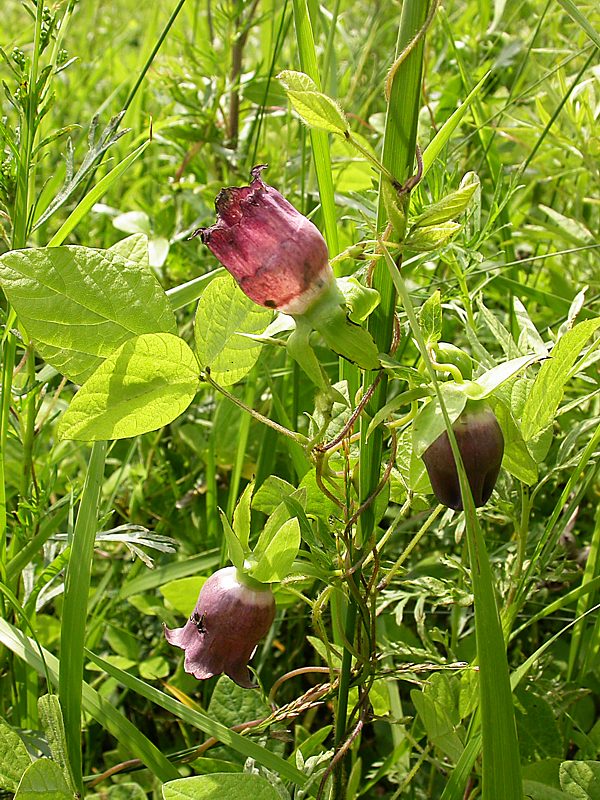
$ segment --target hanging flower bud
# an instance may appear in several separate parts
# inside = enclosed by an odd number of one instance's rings
[[[468,401],[466,408],[453,425],[453,429],[476,507],[484,506],[492,494],[500,469],[504,448],[503,435],[497,420],[489,406],[481,401]],[[422,456],[431,482],[434,493],[439,502],[457,511],[463,508],[458,474],[447,432],[443,432],[429,447]]]
[[[224,673],[242,687],[250,688],[254,686],[247,665],[260,639],[266,635],[273,621],[275,613],[275,601],[270,588],[258,589],[251,588],[240,581],[235,567],[228,567],[218,571],[208,578],[202,587],[194,611],[184,627],[172,630],[165,627],[165,634],[167,641],[185,651],[184,667],[186,672],[202,680]]]
[[[334,275],[329,263],[326,243],[316,226],[294,208],[278,191],[264,183],[260,176],[266,165],[258,165],[251,170],[252,180],[249,186],[222,188],[216,199],[217,221],[215,225],[195,232],[232,275],[244,293],[257,304],[292,314],[303,314],[334,282]]]

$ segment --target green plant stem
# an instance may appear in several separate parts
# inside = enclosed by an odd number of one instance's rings
[[[18,249],[26,246],[28,234],[30,200],[32,189],[30,179],[31,162],[36,132],[38,104],[37,89],[43,5],[39,3],[37,7],[34,38],[28,82],[26,111],[20,116],[23,127],[20,138],[19,159],[14,209],[11,249]]]
[[[86,611],[89,592],[93,551],[99,513],[100,490],[103,482],[105,458],[107,449],[107,442],[94,442],[92,449],[71,545],[71,555],[66,575],[61,637],[61,652],[59,686],[59,697],[64,717],[67,748],[70,762],[79,791],[83,791],[82,772],[81,727],[82,693],[85,633],[87,616]]]
[[[326,241],[331,255],[335,255],[339,251],[337,222],[335,210],[334,194],[328,134],[324,131],[311,128],[310,132],[311,146],[321,204]],[[315,83],[320,90],[321,82],[312,27],[307,0],[293,0],[294,16],[301,68]]]
[[[444,509],[444,505],[438,504],[404,550],[401,555],[388,571],[378,586],[378,590],[384,590],[390,583],[410,554],[428,531],[435,520]]]
[[[240,425],[237,445],[234,462],[229,483],[229,489],[226,513],[229,519],[232,519],[237,499],[249,434],[250,429],[251,417],[245,413],[240,421]],[[251,371],[247,377],[244,395],[244,402],[248,407],[252,407],[256,393],[258,375],[256,365]]]
[[[9,331],[2,345],[3,352],[2,375],[2,401],[0,407],[0,568],[3,581],[6,576],[7,528],[7,514],[5,480],[6,446],[10,412],[12,384],[12,379],[15,362],[16,340],[14,335]]]
[[[301,434],[293,431],[266,417],[247,405],[241,400],[233,395],[213,380],[209,372],[204,372],[202,378],[207,382],[215,389],[237,406],[246,412],[255,419],[294,441],[299,444],[305,446],[309,444],[309,440]]]
[[[21,489],[21,493],[23,497],[27,497],[29,493],[30,482],[33,476],[33,451],[35,427],[35,423],[37,408],[35,385],[36,380],[35,369],[35,358],[33,346],[30,342],[27,346],[27,385],[28,389],[26,399],[26,404],[24,426],[22,437],[23,451],[23,467]]]
[[[511,588],[505,606],[505,614],[508,618],[509,622],[509,631],[515,616],[510,613],[521,577],[525,560],[531,508],[531,501],[529,493],[529,488],[521,483],[521,513],[518,527],[516,531],[517,543],[517,556],[513,575]]]
[[[14,204],[12,218],[11,250],[26,247],[28,233],[30,198],[32,189],[30,178],[32,154],[35,140],[37,116],[37,87],[43,8],[43,3],[38,3],[36,12],[34,40],[28,82],[26,111],[21,113],[21,132]],[[16,339],[14,333],[8,329],[2,341],[2,396],[0,410],[0,574],[5,577],[7,537],[6,476],[6,448],[16,351]],[[6,319],[10,321],[12,314],[11,307],[7,304]],[[35,398],[31,394],[27,399],[27,403],[35,403]]]
[[[399,183],[405,180],[412,174],[416,145],[416,133],[421,85],[423,50],[423,39],[411,45],[414,35],[425,25],[429,4],[416,0],[406,0],[402,7],[396,52],[394,63],[402,59],[391,80],[383,147],[382,165],[385,171],[380,178],[377,230],[383,230],[387,222],[387,213],[384,200],[384,184],[392,174]],[[369,330],[380,352],[388,352],[393,338],[396,299],[393,282],[387,270],[375,268],[372,287],[379,291],[381,299],[378,307],[369,319]],[[379,427],[367,440],[368,423],[361,425],[361,454],[359,470],[359,487],[361,504],[371,496],[379,483],[383,450],[383,433]],[[345,651],[341,669],[336,721],[336,750],[342,746],[347,731],[348,695],[346,688],[350,683],[351,656]],[[372,539],[375,527],[374,506],[371,504],[365,508],[358,521],[358,526],[349,557],[351,561],[359,560],[363,544]],[[387,393],[387,376],[383,376],[367,408],[371,417],[386,404]],[[357,606],[350,600],[346,612],[345,635],[351,642],[356,633]],[[343,797],[345,786],[343,767],[336,772],[336,797]],[[376,379],[376,373],[364,372],[363,391],[367,391]],[[360,586],[360,570],[356,570],[355,579]],[[411,47],[411,52],[403,58],[404,49]],[[397,237],[404,238],[401,230]]]
[[[175,21],[186,0],[179,0],[144,64],[135,82],[130,90],[123,106],[124,112],[128,109],[136,95],[153,61]]]
[[[483,761],[483,797],[503,797],[503,800],[522,800],[522,785],[520,759],[505,644],[500,616],[496,604],[492,574],[483,536],[480,528],[472,495],[452,425],[406,285],[399,269],[383,244],[384,256],[407,315],[415,339],[432,381],[444,420],[452,452],[457,468],[464,509],[475,606],[475,623],[477,642],[477,656],[480,667],[480,703]]]

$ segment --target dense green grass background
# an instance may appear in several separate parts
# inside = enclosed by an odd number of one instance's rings
[[[367,263],[387,217],[375,169],[341,138],[307,128],[293,112],[277,73],[302,69],[344,108],[356,138],[403,181],[415,170],[410,130],[426,155],[427,177],[412,193],[409,220],[456,189],[467,172],[477,173],[480,185],[459,232],[444,246],[406,251],[402,272],[406,302],[397,299],[383,257],[373,279],[384,300],[368,324],[381,350],[388,350],[398,312],[397,372],[381,383],[363,418],[362,440],[332,459],[357,503],[378,484],[382,466],[394,460],[388,488],[361,520],[360,538],[344,543],[336,509],[321,495],[316,529],[324,538],[321,561],[306,546],[306,579],[279,588],[277,624],[252,661],[266,693],[242,691],[224,679],[200,684],[182,671],[180,655],[165,643],[161,625],[182,625],[204,577],[228,561],[218,507],[231,516],[246,483],[276,476],[319,497],[310,459],[299,447],[203,384],[190,408],[171,425],[135,438],[91,446],[57,439],[56,428],[76,389],[38,357],[3,300],[2,513],[0,714],[35,752],[49,755],[48,730],[36,700],[49,690],[37,649],[19,631],[43,646],[51,682],[60,682],[71,759],[79,738],[79,664],[84,670],[82,762],[73,779],[103,775],[97,790],[139,796],[178,776],[241,771],[246,757],[280,777],[281,796],[301,797],[302,774],[316,770],[313,795],[336,747],[348,742],[348,753],[330,797],[509,799],[496,788],[524,777],[524,795],[532,798],[596,797],[600,766],[598,589],[600,578],[598,491],[598,353],[592,328],[575,352],[559,407],[517,468],[503,469],[492,501],[474,518],[438,508],[427,484],[411,471],[410,428],[399,428],[395,458],[388,428],[367,434],[370,418],[399,392],[420,354],[410,331],[410,315],[439,289],[443,313],[442,338],[470,351],[478,374],[504,361],[534,352],[540,356],[575,324],[598,318],[600,19],[595,2],[448,2],[437,9],[424,39],[398,68],[388,101],[385,90],[401,31],[400,50],[426,17],[426,4],[280,2],[58,3],[50,9],[61,23],[38,62],[68,65],[52,74],[29,157],[19,165],[34,110],[10,102],[27,91],[26,75],[13,71],[23,57],[30,69],[36,38],[34,5],[8,0],[3,9],[0,205],[0,251],[53,244],[70,212],[114,167],[127,166],[63,242],[105,249],[133,232],[148,234],[152,268],[167,291],[215,270],[217,261],[190,233],[214,221],[213,201],[221,186],[245,184],[255,163],[269,163],[265,178],[320,227],[334,256],[361,241],[364,248],[336,261],[336,274],[366,277]],[[282,348],[268,346],[244,380],[229,389],[238,401],[305,435],[315,407],[315,389]],[[367,597],[376,641],[367,670],[352,672],[366,649],[351,589],[341,578],[345,554],[367,561],[355,584]],[[46,222],[42,216],[111,120],[126,107],[117,138]],[[269,715],[268,693],[281,675],[311,666],[332,671],[293,675],[275,689],[282,719],[241,739],[223,729]],[[502,387],[517,435],[539,365]],[[350,399],[373,379],[321,347],[317,351],[332,380],[346,380]],[[484,638],[495,623],[492,583],[505,639],[518,737],[509,737],[511,707],[502,691],[501,635]],[[179,334],[191,344],[197,290],[177,310]],[[339,675],[346,675],[315,707],[303,707],[301,697],[310,687]],[[66,564],[84,563],[94,547],[89,582],[82,576],[63,593]],[[485,76],[462,121],[447,141],[443,126]],[[479,531],[485,543],[483,579],[471,576]],[[429,164],[426,149],[440,130],[442,145]],[[264,523],[266,503],[253,514],[253,537]],[[378,564],[368,556],[371,536],[382,545]],[[151,143],[129,167],[125,159],[151,137]],[[111,777],[103,772],[134,757],[146,765],[126,764]],[[385,584],[378,593],[365,589],[373,575]],[[475,623],[473,593],[487,617]],[[202,742],[213,734],[223,744],[210,750]],[[20,771],[2,785],[16,790]]]

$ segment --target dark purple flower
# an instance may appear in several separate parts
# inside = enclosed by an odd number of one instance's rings
[[[273,621],[275,613],[275,603],[273,595],[268,586],[261,590],[250,588],[238,580],[236,567],[228,567],[218,571],[208,578],[202,587],[194,611],[184,627],[172,630],[165,627],[165,634],[167,641],[185,651],[184,669],[201,680],[225,673],[242,687],[250,688],[254,687],[247,665],[260,639],[266,635]]]
[[[500,469],[504,450],[503,435],[494,413],[485,403],[469,401],[466,409],[452,426],[454,431],[476,507],[484,506],[492,494]],[[439,502],[455,510],[462,510],[462,500],[458,475],[447,432],[443,432],[429,447],[422,456],[436,497]]]
[[[294,208],[278,191],[264,183],[260,176],[266,165],[258,165],[251,170],[252,181],[249,186],[222,188],[216,199],[217,222],[214,226],[195,231],[212,252],[233,276],[244,293],[257,304],[292,314],[303,314],[334,282],[334,275],[329,263],[326,243],[316,226]]]

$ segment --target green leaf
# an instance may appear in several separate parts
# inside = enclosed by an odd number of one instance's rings
[[[30,765],[23,775],[15,796],[15,800],[74,800],[75,796],[69,787],[59,766],[49,759],[41,758]]]
[[[515,358],[494,367],[480,376],[475,382],[482,390],[481,398],[486,398],[503,384],[519,372],[532,364],[539,359],[538,355]]]
[[[398,236],[404,239],[406,232],[406,209],[408,204],[406,196],[400,196],[396,188],[388,181],[383,181],[381,185],[381,196],[385,209],[386,215]]]
[[[600,796],[600,762],[596,761],[565,761],[560,765],[559,773],[561,788],[574,800],[597,800]]]
[[[504,452],[502,466],[517,479],[530,486],[534,485],[538,479],[538,465],[530,453],[522,437],[521,433],[508,408],[501,402],[495,402],[492,407],[502,430],[504,439]]]
[[[380,295],[377,290],[363,286],[354,276],[337,278],[337,285],[344,297],[345,303],[349,310],[349,317],[352,322],[359,324],[365,320],[374,310],[380,304]]]
[[[443,416],[436,397],[425,405],[419,412],[413,423],[412,429],[413,447],[416,456],[421,457],[425,451],[446,429]],[[467,396],[459,384],[449,382],[440,385],[440,387],[451,423],[455,421],[461,414],[467,402]]]
[[[102,696],[84,681],[79,683],[82,691],[82,708],[116,739],[125,751],[138,758],[162,781],[173,779],[178,774],[176,769],[156,746],[108,700]],[[52,683],[56,686],[59,680],[59,663],[57,658],[7,622],[0,617],[0,641],[20,659],[31,667],[39,674],[45,677],[49,672]],[[129,680],[128,673],[118,672],[119,679]]]
[[[283,500],[295,491],[295,487],[291,484],[275,475],[269,475],[252,498],[252,508],[269,515],[281,504]]]
[[[338,302],[343,296],[338,292],[325,297],[308,310],[303,316],[307,319],[313,328],[320,333],[328,347],[338,354],[364,369],[375,369],[379,368],[378,350],[373,339],[367,330],[354,323],[350,320],[346,311]],[[297,317],[297,331],[299,331],[298,323],[301,319]]]
[[[289,356],[294,359],[311,381],[322,391],[328,393],[332,389],[328,378],[310,343],[310,336],[312,332],[311,326],[307,320],[299,316],[296,320],[296,326],[288,338],[286,345]]]
[[[553,349],[550,357],[542,366],[537,376],[523,410],[522,429],[524,439],[529,440],[553,421],[556,412],[563,396],[565,384],[571,376],[571,371],[580,352],[588,338],[600,327],[600,318],[582,322],[563,335]]]
[[[32,763],[31,759],[23,742],[17,733],[0,718],[0,787],[14,793],[23,774]]]
[[[488,78],[490,72],[487,72],[471,91],[460,106],[446,121],[438,131],[429,144],[423,153],[423,178],[427,175],[433,164],[444,148],[449,141],[453,133],[462,121],[470,106],[479,94]]]
[[[53,760],[60,768],[67,783],[70,787],[73,794],[77,792],[68,757],[63,716],[58,696],[53,694],[45,694],[38,699],[38,710],[43,729],[50,748]]]
[[[112,355],[104,361],[86,382],[74,398],[59,425],[59,438],[92,441],[128,438],[162,427],[177,418],[190,404],[198,388],[198,366],[193,352],[183,340],[168,333],[151,333],[127,341]]]
[[[243,549],[247,549],[250,534],[252,497],[254,489],[254,482],[251,482],[245,489],[235,508],[233,519],[233,529]]]
[[[441,224],[419,227],[410,232],[405,242],[407,248],[420,252],[438,249],[446,245],[455,234],[459,231],[461,227],[460,223],[452,222],[446,222]]]
[[[148,238],[145,234],[136,233],[117,242],[110,247],[109,251],[116,254],[130,263],[134,266],[140,266],[149,269]]]
[[[200,298],[195,319],[195,337],[198,360],[203,367],[209,367],[215,381],[224,386],[235,384],[249,372],[260,355],[262,345],[242,334],[258,334],[264,331],[272,317],[272,313],[258,305],[244,295],[230,275],[216,277],[207,287]]]
[[[563,752],[563,745],[560,730],[552,706],[542,695],[537,693],[533,687],[525,689],[521,686],[515,690],[516,699],[515,712],[521,757],[524,763],[530,763],[544,758],[561,757]]]
[[[594,242],[595,237],[587,227],[577,220],[566,216],[546,205],[540,204],[539,208],[548,216],[553,224],[546,225],[554,236],[564,239],[568,243],[577,246],[584,246]]]
[[[81,200],[58,231],[54,234],[49,243],[50,248],[61,245],[68,236],[91,209],[94,205],[125,172],[146,149],[152,141],[148,140],[127,156],[120,162],[96,184],[92,188]],[[41,216],[37,223],[36,227],[40,225],[42,218]],[[48,217],[49,208],[43,216]]]
[[[133,261],[133,248],[126,259],[112,250],[100,250],[76,246],[11,251],[0,257],[0,282],[24,327],[42,357],[60,372],[76,383],[83,383],[99,365],[125,341],[139,334],[161,332],[176,333],[176,322],[167,297],[154,276],[142,263]]]
[[[425,302],[420,309],[419,318],[419,322],[425,339],[427,343],[436,343],[440,340],[442,331],[442,319],[441,298],[440,291],[436,290]]]
[[[229,558],[237,570],[242,570],[244,566],[245,556],[244,548],[242,546],[225,513],[219,507],[219,512],[221,519],[225,536]]]
[[[85,793],[86,800],[147,800],[147,796],[145,791],[139,784],[131,782],[124,782],[101,788],[102,792],[97,794],[89,793]]]
[[[600,35],[590,20],[583,14],[581,9],[571,0],[557,0],[560,4],[576,23],[579,24],[591,40],[595,43],[596,47],[600,48]]]
[[[344,113],[335,101],[318,90],[317,85],[305,73],[288,70],[284,70],[277,77],[284,87],[294,109],[308,126],[343,135],[350,129]]]
[[[241,722],[268,717],[272,711],[260,692],[251,692],[239,686],[228,677],[224,675],[218,678],[210,699],[206,713],[216,722],[220,723],[228,728],[232,728]]]
[[[190,611],[194,606],[197,600],[200,591],[206,579],[204,576],[191,576],[189,577],[179,578],[168,582],[160,586],[160,592],[168,603],[177,611],[183,615],[189,615]]]
[[[116,229],[131,234],[140,233],[144,234],[149,238],[152,233],[152,227],[148,215],[142,211],[133,211],[120,214],[113,218],[112,223]]]
[[[306,514],[319,518],[328,525],[329,517],[336,514],[339,510],[337,506],[328,498],[323,493],[320,489],[317,482],[315,468],[305,474],[301,480],[299,488],[306,490],[306,501],[305,510]]]
[[[411,698],[426,730],[429,740],[446,755],[456,762],[464,750],[464,733],[460,725],[460,718],[458,712],[458,684],[446,677],[438,674],[431,677],[438,679],[426,685],[424,691],[411,690]]]
[[[95,654],[88,652],[90,659],[126,687],[178,717],[186,723],[200,729],[209,736],[213,736],[221,742],[247,758],[252,758],[270,770],[278,773],[283,780],[292,781],[297,785],[304,786],[307,781],[306,776],[285,760],[248,737],[242,736],[226,727],[204,712],[187,706],[161,691],[130,674],[120,670]],[[3,622],[0,618],[0,637],[2,634]]]
[[[283,580],[289,573],[299,550],[301,539],[299,520],[294,517],[283,524],[271,538],[261,536],[254,553],[257,564],[249,573],[254,579],[264,583],[269,583]]]
[[[166,658],[158,656],[149,658],[139,663],[139,673],[141,677],[147,680],[158,680],[167,678],[170,672],[171,667]]]
[[[573,796],[565,793],[553,787],[534,780],[523,780],[523,790],[527,800],[573,800]]]
[[[458,190],[450,193],[437,202],[430,205],[412,221],[414,227],[437,225],[455,219],[467,208],[474,194],[480,187],[480,182],[476,173],[470,171],[464,177]]]
[[[223,773],[214,773],[209,775],[196,776],[169,782],[163,785],[162,790],[164,800],[213,800],[217,797],[221,800],[281,800],[281,797],[274,787],[264,778],[258,775],[241,773],[237,774]]]

